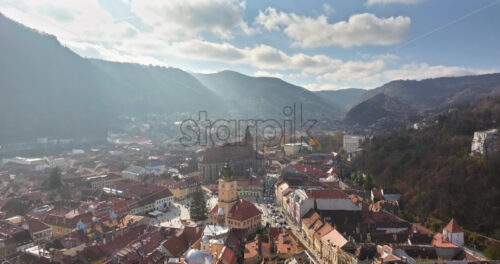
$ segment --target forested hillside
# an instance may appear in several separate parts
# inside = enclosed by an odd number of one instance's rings
[[[396,187],[402,192],[402,208],[417,217],[419,221],[424,221],[429,217],[434,217],[446,221],[453,217],[467,229],[500,238],[500,222],[497,218],[500,214],[500,154],[491,155],[487,157],[472,157],[469,153],[474,131],[500,127],[500,96],[462,105],[458,107],[445,110],[433,116],[426,121],[426,126],[422,129],[398,132],[388,136],[374,138],[371,146],[354,161],[354,167],[372,176],[379,187]]]

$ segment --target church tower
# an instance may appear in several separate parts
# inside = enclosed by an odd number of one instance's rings
[[[242,144],[247,147],[252,149],[253,151],[253,138],[250,132],[250,130],[249,126],[247,126],[245,132],[245,136],[242,141]]]
[[[218,181],[218,201],[219,215],[224,215],[227,219],[227,216],[238,199],[237,190],[237,181],[233,178],[232,174],[232,170],[230,166],[226,163],[223,168],[220,174],[220,177]]]

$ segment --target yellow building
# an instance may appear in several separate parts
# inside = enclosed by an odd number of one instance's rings
[[[190,195],[189,187],[187,183],[183,181],[178,181],[180,182],[175,182],[175,183],[169,186],[169,190],[171,191],[173,195],[176,200],[182,200],[186,198]]]
[[[58,237],[70,233],[78,228],[82,229],[86,229],[86,224],[92,223],[92,215],[89,211],[88,213],[77,215],[73,217],[62,216],[58,215],[48,215],[41,221],[51,227],[52,237]]]

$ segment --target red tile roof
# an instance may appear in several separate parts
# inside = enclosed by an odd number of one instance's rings
[[[179,236],[174,236],[166,240],[162,245],[172,256],[180,256],[188,246],[185,240],[183,239]]]
[[[79,221],[83,221],[81,223],[88,224],[92,222],[92,215],[91,211],[86,213],[77,215],[72,218],[67,218],[64,216],[54,215],[50,214],[45,216],[42,220],[44,223],[53,226],[60,226],[74,229]]]
[[[315,199],[343,199],[348,198],[347,194],[339,190],[331,189],[311,189],[306,191],[308,197]]]
[[[33,233],[39,232],[45,230],[50,229],[50,226],[49,226],[42,222],[37,219],[31,219],[31,218],[26,220],[27,223],[30,231]]]
[[[111,201],[113,205],[113,209],[114,213],[118,216],[122,216],[127,214],[130,212],[131,208],[128,207],[128,205],[127,200],[122,199],[118,198],[111,198]]]
[[[332,231],[333,231],[334,228],[328,223],[325,223],[320,229],[315,232],[314,236],[318,239],[320,239],[327,234]]]
[[[302,219],[302,225],[308,228],[314,224],[320,217],[320,215],[313,209],[310,210],[310,211],[306,213]]]
[[[276,240],[278,236],[280,233],[280,228],[276,227],[270,227],[269,230],[269,236],[271,240]]]
[[[217,215],[218,211],[218,205],[216,204],[212,209],[209,214],[213,215]]]
[[[226,264],[234,264],[237,262],[237,258],[233,251],[228,247],[224,247],[217,263]]]
[[[262,214],[258,208],[251,202],[247,200],[243,199],[239,199],[233,206],[228,218],[239,221],[243,221],[254,217]]]
[[[308,164],[293,164],[295,165],[291,165],[299,172],[304,173],[316,176],[320,178],[324,178],[328,176],[328,174],[322,170],[320,169],[316,169],[311,166]]]
[[[203,228],[197,227],[192,227],[186,226],[181,232],[171,237],[161,245],[174,256],[177,257],[182,255],[186,249],[200,239],[203,232]]]
[[[455,219],[452,218],[448,224],[444,229],[446,231],[450,233],[461,233],[465,232],[463,230],[458,224]]]
[[[147,227],[146,225],[138,225],[132,227],[123,235],[115,238],[113,241],[102,246],[102,248],[106,253],[108,255],[113,255],[142,234],[144,233]]]
[[[185,226],[182,233],[183,238],[189,243],[192,244],[194,243],[201,238],[204,228],[197,227]]]
[[[445,239],[445,238],[442,233],[438,233],[436,234],[435,234],[431,243],[432,246],[446,248],[456,248],[459,246],[457,246]]]
[[[276,241],[277,253],[281,254],[296,253],[300,248],[301,247],[298,241],[292,233],[285,230],[286,229],[281,229],[279,235],[279,237],[274,241]]]

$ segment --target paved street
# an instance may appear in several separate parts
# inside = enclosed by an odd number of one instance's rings
[[[284,220],[285,218],[286,223],[291,230],[296,236],[304,246],[307,251],[308,251],[310,256],[312,255],[313,259],[316,263],[324,263],[321,259],[321,257],[313,248],[309,246],[308,242],[304,239],[300,229],[285,215],[280,206],[279,208],[275,207],[273,208],[276,208],[283,215],[285,216]]]
[[[323,263],[321,256],[311,247],[309,245],[307,241],[303,238],[302,234],[298,228],[292,221],[287,218],[286,220],[288,224],[292,231],[300,241],[305,247],[308,252],[314,257],[314,261],[317,263]]]
[[[170,210],[157,218],[157,220],[161,222],[161,226],[178,228],[182,227],[181,219],[189,219],[190,217],[189,211],[188,207],[190,203],[190,199],[186,199],[182,201],[175,201],[173,205],[169,208]]]

